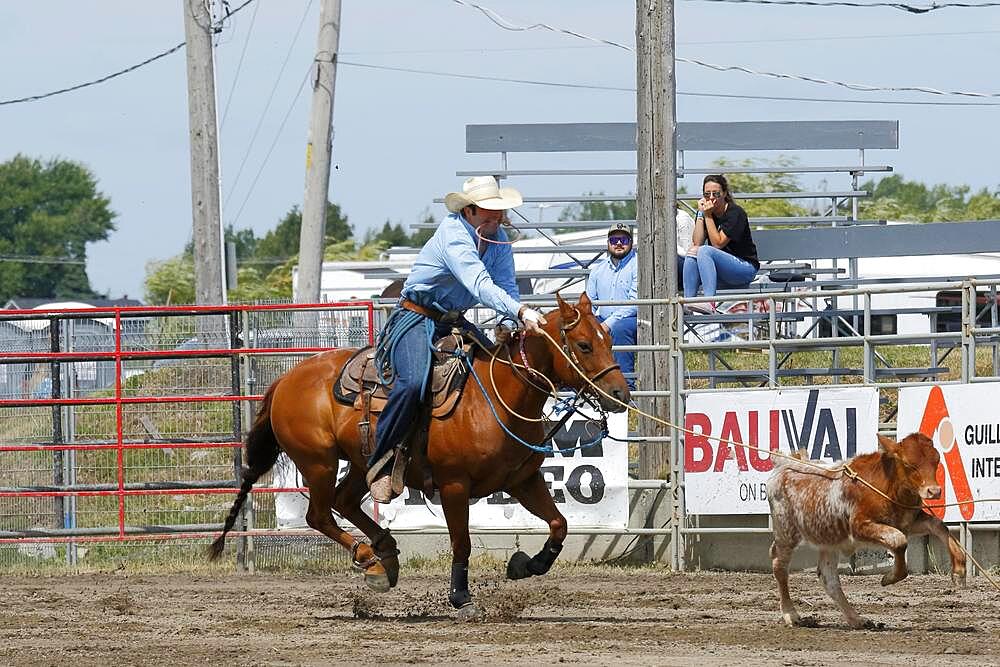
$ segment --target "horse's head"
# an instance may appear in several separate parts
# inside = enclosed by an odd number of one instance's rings
[[[614,412],[623,412],[630,399],[630,393],[625,379],[611,352],[612,338],[604,329],[593,313],[592,303],[584,291],[575,306],[566,302],[557,293],[558,309],[546,315],[548,323],[544,328],[562,349],[565,355],[553,350],[554,370],[560,382],[575,389],[589,392],[594,395],[604,409]],[[591,383],[599,388],[600,392],[594,390]],[[573,368],[574,363],[580,372]]]

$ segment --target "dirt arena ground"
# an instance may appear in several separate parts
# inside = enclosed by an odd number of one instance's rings
[[[815,615],[821,627],[788,629],[779,624],[773,581],[768,574],[732,573],[673,574],[656,568],[617,569],[588,566],[559,567],[544,578],[518,582],[504,581],[499,565],[473,569],[473,592],[486,616],[478,622],[457,622],[444,601],[448,581],[444,571],[403,571],[399,587],[382,596],[367,591],[358,574],[285,575],[187,574],[149,575],[121,571],[104,574],[41,576],[0,576],[0,665],[296,665],[441,663],[514,664],[732,665],[921,664],[948,665],[1000,664],[1000,596],[980,577],[967,589],[954,589],[945,576],[915,576],[883,590],[877,576],[843,577],[846,591],[863,615],[885,626],[873,631],[849,631],[812,574],[794,574],[791,585],[801,613]]]

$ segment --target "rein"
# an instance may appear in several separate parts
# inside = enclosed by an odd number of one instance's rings
[[[523,421],[531,423],[541,423],[554,421],[544,417],[536,418],[523,415],[516,411],[505,401],[496,384],[495,375],[495,364],[498,360],[502,363],[509,365],[515,378],[542,393],[558,400],[558,393],[554,384],[546,375],[531,367],[524,348],[524,338],[523,333],[519,340],[519,347],[523,365],[513,361],[509,346],[507,346],[508,360],[499,358],[496,350],[488,349],[480,345],[490,356],[489,375],[490,383],[499,403],[511,415]],[[608,435],[607,412],[582,392],[577,392],[570,402],[561,401],[562,408],[555,408],[555,412],[564,410],[565,414],[550,428],[540,443],[548,443],[574,413],[589,417],[578,408],[579,401],[584,401],[601,414],[601,431],[594,440],[562,451],[567,452],[592,446]],[[496,420],[510,437],[532,450],[545,453],[551,452],[553,448],[527,442],[509,430],[500,418],[491,399],[467,355],[465,359],[470,373],[476,380]],[[560,332],[565,344],[564,353],[573,353],[569,347],[566,332],[571,330],[582,320],[582,314],[574,307],[577,316],[569,325],[560,325]],[[616,363],[596,373],[593,378],[587,378],[591,383],[613,370],[620,367]],[[531,379],[532,375],[540,377],[548,384],[548,388],[542,387]],[[527,371],[527,377],[521,374],[520,369]]]
[[[470,374],[476,381],[496,421],[510,437],[529,449],[536,452],[547,454],[554,451],[552,446],[544,446],[527,442],[510,430],[500,417],[481,380],[475,371],[471,360],[468,355],[464,355],[465,361],[469,369]],[[606,415],[602,419],[602,428],[597,438],[592,441],[570,448],[564,449],[560,448],[560,452],[568,452],[592,446],[603,440],[607,430]],[[572,414],[567,409],[567,413],[556,426],[542,441],[544,443],[549,441],[554,434]],[[538,419],[532,421],[545,421]],[[523,419],[520,415],[516,416]]]

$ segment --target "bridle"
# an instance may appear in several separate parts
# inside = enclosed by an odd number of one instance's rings
[[[582,314],[576,306],[571,306],[576,314],[576,318],[572,322],[560,324],[560,328],[561,346],[564,353],[568,356],[580,373],[589,383],[593,383],[605,375],[614,370],[620,370],[619,363],[613,363],[605,368],[596,373],[593,377],[588,377],[581,372],[583,367],[571,346],[569,344],[567,333],[577,326],[582,319]]]

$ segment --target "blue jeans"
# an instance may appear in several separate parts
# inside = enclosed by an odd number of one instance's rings
[[[431,353],[428,343],[427,330],[423,322],[407,331],[397,344],[392,361],[396,375],[395,383],[390,391],[387,402],[377,421],[375,451],[369,459],[369,466],[374,465],[384,454],[402,442],[417,418],[422,397],[421,390],[425,380],[430,371]]]
[[[708,245],[699,246],[697,257],[687,256],[684,261],[683,278],[683,292],[685,297],[696,296],[700,285],[705,296],[715,295],[718,288],[739,288],[747,286],[756,276],[757,270],[752,264],[725,251]]]
[[[632,316],[623,318],[612,323],[610,332],[613,345],[635,345],[637,338],[637,316]],[[635,358],[635,353],[628,351],[613,351],[613,357],[620,367],[622,372],[626,374],[634,374]],[[635,390],[635,379],[628,375],[626,379],[630,390]]]

